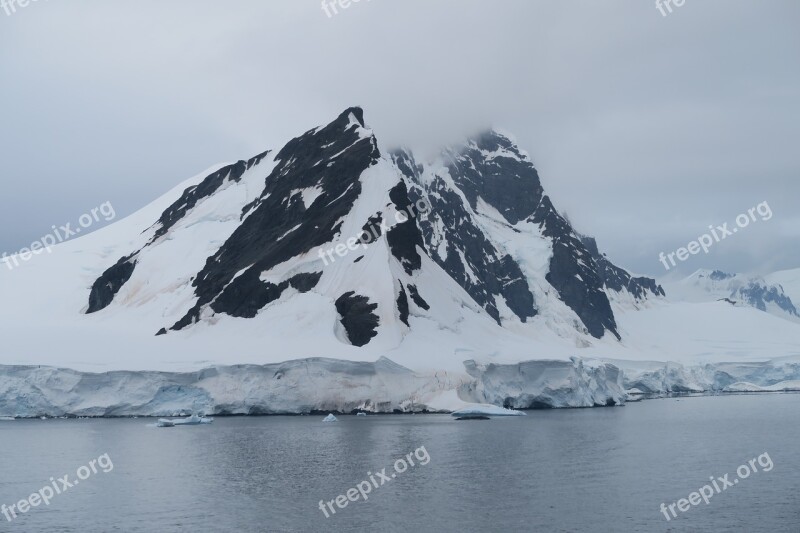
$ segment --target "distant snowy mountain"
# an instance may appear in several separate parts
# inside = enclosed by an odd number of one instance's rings
[[[677,378],[671,360],[687,365],[771,360],[798,356],[798,325],[746,306],[728,304],[724,298],[788,316],[798,313],[777,281],[732,280],[710,272],[678,286],[676,296],[649,278],[631,274],[604,256],[594,238],[578,233],[553,205],[530,158],[506,135],[491,130],[443,150],[438,157],[420,162],[409,149],[387,150],[367,125],[361,108],[350,108],[332,121],[251,158],[218,166],[191,178],[138,212],[96,232],[61,244],[13,270],[0,269],[0,291],[11,304],[0,309],[4,348],[0,355],[0,415],[69,413],[160,414],[201,404],[207,412],[256,413],[370,408],[375,410],[444,409],[464,401],[495,402],[504,397],[512,407],[615,405],[625,400],[623,368],[668,387],[664,372],[681,382],[694,379],[690,365]],[[764,387],[777,383],[742,374],[741,381]],[[730,380],[707,377],[715,370],[704,367],[704,387]],[[796,292],[797,275],[777,273]]]
[[[800,322],[800,315],[791,298],[784,290],[782,284],[768,281],[768,279],[776,279],[769,276],[765,278],[740,274],[731,274],[716,270],[699,270],[676,284],[668,285],[670,296],[694,302],[717,300],[722,300],[732,305],[749,306],[774,315]],[[792,277],[792,271],[786,271],[772,276],[783,277],[793,289],[798,286],[790,283],[799,277]]]
[[[795,269],[789,270],[780,271],[764,276],[764,280],[771,285],[779,286],[789,298],[790,298],[798,305],[800,305],[800,269]]]

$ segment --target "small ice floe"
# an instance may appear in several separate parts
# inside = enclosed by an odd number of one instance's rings
[[[626,401],[631,402],[635,402],[643,400],[646,394],[646,393],[637,388],[632,388],[625,391],[627,396]]]
[[[366,417],[368,415],[364,412],[358,412],[356,416],[362,417]]]
[[[330,414],[324,418],[323,421],[324,422],[335,422],[339,420],[332,414]]]
[[[172,427],[184,425],[199,425],[210,424],[213,422],[213,418],[207,418],[197,414],[193,414],[187,418],[173,419],[159,419],[156,427]]]
[[[0,416],[0,421],[12,421],[16,420],[16,418],[11,416]]]
[[[213,423],[213,418],[207,418],[197,414],[193,414],[187,418],[179,419],[173,421],[175,425],[198,425],[209,424]]]
[[[487,404],[474,404],[454,411],[450,414],[458,420],[486,420],[498,416],[526,416],[525,412],[505,408]]]

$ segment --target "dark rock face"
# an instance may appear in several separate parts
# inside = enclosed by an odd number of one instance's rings
[[[784,294],[782,289],[778,286],[770,286],[757,282],[751,282],[747,286],[741,287],[731,295],[735,297],[737,296],[748,303],[749,305],[763,311],[767,311],[767,303],[772,303],[791,315],[798,316],[798,312],[790,298]]]
[[[411,298],[416,305],[422,309],[426,310],[426,311],[430,310],[430,306],[420,295],[416,286],[409,284],[408,287]]]
[[[496,208],[511,225],[516,224],[531,215],[544,194],[537,171],[531,163],[524,160],[517,147],[508,138],[491,131],[481,135],[459,153],[455,154],[449,167],[451,176],[469,201],[471,207],[475,209],[479,198]]]
[[[575,312],[593,337],[601,338],[608,330],[619,338],[614,317],[596,265],[591,256],[570,225],[557,211],[544,193],[537,171],[510,140],[495,132],[486,132],[457,155],[449,167],[449,173],[464,193],[473,208],[477,207],[479,198],[495,208],[512,226],[524,220],[539,225],[543,235],[552,240],[553,254],[546,279],[557,291],[561,300]],[[509,257],[507,263],[514,260]]]
[[[376,304],[370,304],[368,297],[357,295],[351,291],[338,298],[336,302],[336,307],[337,311],[341,317],[341,322],[344,327],[350,341],[355,346],[361,347],[367,344],[371,339],[377,335],[377,328],[379,324],[379,317],[372,312],[379,306]]]
[[[583,243],[592,255],[599,268],[599,274],[605,285],[609,289],[619,292],[625,289],[637,299],[646,299],[648,295],[661,296],[665,296],[664,290],[654,279],[645,277],[633,277],[626,271],[610,262],[604,255],[600,253],[595,239],[591,237],[582,236],[581,239]]]
[[[412,201],[423,198],[431,204],[431,216],[418,220],[429,256],[455,280],[500,324],[497,298],[502,298],[511,310],[524,322],[538,313],[531,290],[519,264],[511,255],[501,253],[486,236],[473,216],[483,201],[500,213],[512,230],[519,231],[514,226],[524,221],[538,225],[544,236],[552,241],[553,254],[546,279],[554,288],[563,302],[575,312],[591,335],[601,338],[607,330],[619,338],[615,320],[605,288],[626,288],[638,298],[645,298],[648,294],[663,295],[663,290],[651,279],[633,277],[604,258],[578,235],[566,219],[559,214],[545,194],[536,169],[508,138],[490,130],[464,146],[447,152],[446,175],[427,175],[424,180],[425,167],[414,160],[413,155],[403,150],[392,153],[394,162],[412,185],[410,192]]]
[[[252,313],[252,307],[273,297],[276,290],[264,285],[259,279],[260,274],[281,263],[331,241],[340,230],[342,220],[350,211],[362,190],[358,178],[365,169],[377,162],[380,156],[375,137],[360,137],[358,126],[364,126],[361,109],[353,108],[347,110],[326,127],[313,130],[289,142],[276,156],[278,163],[266,180],[266,186],[260,198],[246,209],[247,216],[216,254],[208,259],[206,265],[193,282],[198,300],[195,306],[170,329],[179,330],[195,322],[204,306],[216,300],[213,310],[234,315],[241,312],[241,299],[252,293],[259,295],[245,306],[245,312]],[[323,191],[309,207],[305,205],[298,190],[317,187]],[[246,271],[233,279],[242,270]]]
[[[615,319],[603,285],[625,286],[638,297],[643,298],[648,291],[656,295],[663,295],[663,291],[653,280],[646,278],[634,278],[605,259],[596,250],[592,251],[574,230],[566,219],[559,214],[544,191],[535,168],[509,139],[495,132],[487,132],[455,156],[448,172],[475,209],[480,198],[493,207],[513,226],[523,220],[538,224],[544,235],[552,240],[553,254],[546,279],[557,291],[561,300],[576,313],[592,336],[599,338],[608,330],[619,339]]]
[[[244,318],[254,318],[260,309],[277,300],[290,286],[299,292],[304,293],[309,291],[315,287],[321,277],[322,273],[304,273],[298,274],[276,285],[268,282],[262,282],[256,279],[240,285],[235,289],[225,292],[210,305],[215,312],[224,312],[229,315]],[[243,275],[258,275],[249,272]],[[242,291],[242,287],[249,288]]]
[[[381,224],[383,221],[383,217],[382,213],[377,213],[369,218],[362,228],[362,234],[360,238],[360,242],[367,244],[374,242],[382,235],[382,229]]]
[[[289,279],[290,286],[301,293],[305,293],[311,291],[318,283],[322,275],[321,271],[316,273],[302,273],[295,275]]]
[[[720,281],[732,278],[734,277],[734,275],[723,272],[719,270],[714,270],[709,276],[712,280],[716,281]]]
[[[89,306],[86,313],[91,314],[106,308],[111,303],[118,292],[122,287],[132,277],[136,264],[136,253],[131,255],[121,258],[116,264],[105,271],[93,284],[89,297]]]
[[[475,211],[480,199],[497,210],[511,227],[524,220],[538,225],[545,236],[553,241],[553,254],[547,279],[565,303],[577,314],[591,335],[601,338],[607,329],[618,337],[615,320],[594,261],[567,221],[557,212],[544,192],[537,171],[508,138],[489,131],[460,150],[449,154],[448,174]],[[495,298],[501,296],[522,321],[537,314],[534,299],[522,270],[512,256],[501,254],[483,234],[456,192],[450,188],[442,177],[436,176],[428,186],[419,186],[430,198],[433,212],[438,216],[445,230],[445,235],[437,235],[434,220],[421,227],[432,256],[463,288],[499,322]],[[420,167],[408,153],[395,154],[395,161],[408,178],[419,181]],[[437,246],[446,241],[446,254],[439,255]]]
[[[418,180],[409,194],[410,202],[428,202],[430,211],[428,215],[416,218],[416,223],[420,229],[429,256],[466,290],[469,295],[500,324],[500,316],[495,298],[503,297],[512,311],[524,321],[536,315],[533,298],[526,279],[518,265],[510,256],[501,254],[487,238],[474,221],[457,193],[448,187],[444,179],[437,176],[430,185],[423,186],[419,178],[419,167],[409,153],[400,151],[393,154],[393,159],[409,180]],[[439,243],[446,241],[446,248],[443,252],[438,249]]]
[[[270,152],[266,151],[252,158],[248,161],[239,161],[234,164],[226,166],[206,177],[200,184],[187,188],[179,199],[163,212],[157,223],[158,227],[150,243],[152,243],[164,235],[181,219],[203,199],[210,197],[215,193],[228,181],[239,182],[244,172],[262,161]]]
[[[598,273],[598,267],[591,255],[567,222],[555,209],[547,196],[544,196],[536,211],[530,220],[539,225],[544,235],[553,240],[553,254],[546,279],[557,291],[561,300],[577,314],[591,335],[597,338],[603,337],[606,329],[620,339],[613,313],[607,296],[603,290],[603,282]]]
[[[416,215],[413,209],[414,204],[411,200],[405,183],[401,182],[390,191],[390,199],[393,203],[397,213],[404,218],[387,231],[387,240],[393,255],[402,265],[407,274],[411,275],[416,270],[421,269],[421,257],[417,248],[425,250],[421,232],[416,221]]]
[[[409,316],[409,309],[408,298],[401,282],[400,284],[400,288],[397,299],[397,306],[400,316],[400,320],[407,326],[409,326],[408,318]]]

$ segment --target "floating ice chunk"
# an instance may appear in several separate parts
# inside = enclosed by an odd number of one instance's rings
[[[181,425],[197,425],[210,424],[213,422],[213,418],[206,418],[193,413],[192,415],[186,418],[178,419],[159,419],[156,425],[158,427],[173,427]]]
[[[187,418],[175,420],[171,421],[176,425],[195,425],[210,424],[213,422],[213,418],[207,418],[200,416],[193,414]]]
[[[323,422],[335,422],[339,420],[332,414],[329,414],[328,416],[323,419]]]
[[[526,416],[524,412],[487,404],[473,404],[450,413],[455,417],[492,416]]]

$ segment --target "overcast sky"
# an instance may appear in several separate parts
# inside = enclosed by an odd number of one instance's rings
[[[613,261],[635,272],[664,276],[658,252],[670,252],[762,202],[768,201],[773,219],[756,223],[680,265],[686,275],[699,268],[762,272],[800,266],[800,1],[689,0],[664,18],[653,1],[363,0],[329,18],[317,0],[162,1],[38,0],[8,16],[0,8],[0,184],[0,252],[13,252],[108,200],[121,218],[145,205],[180,182],[214,164],[246,158],[268,148],[279,148],[291,137],[332,119],[347,106],[362,105],[368,123],[385,144],[406,144],[427,149],[486,125],[512,132],[537,165],[546,191],[580,231],[594,235]]]

